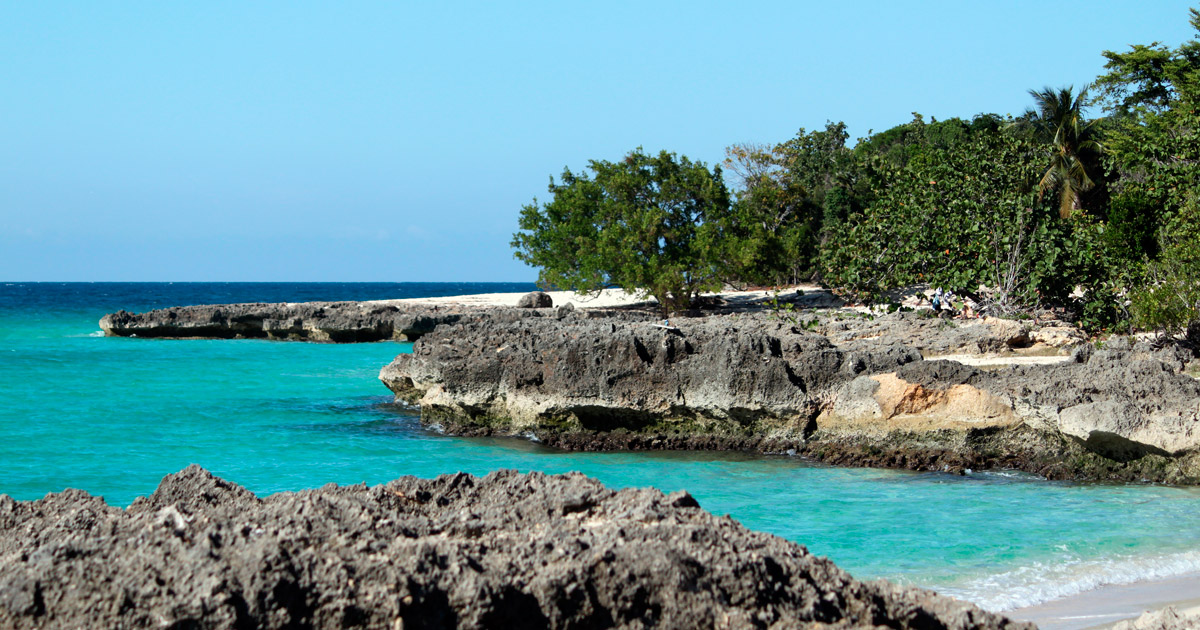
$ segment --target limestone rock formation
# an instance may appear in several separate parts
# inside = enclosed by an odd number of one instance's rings
[[[1100,351],[1083,345],[1069,362],[985,370],[949,361],[923,360],[919,351],[887,336],[846,339],[839,345],[800,326],[767,317],[673,318],[674,330],[646,322],[625,322],[579,319],[526,319],[503,325],[483,319],[438,329],[381,371],[380,379],[402,400],[420,405],[423,420],[458,434],[533,435],[546,444],[577,449],[646,448],[747,448],[773,452],[792,451],[835,463],[931,469],[1013,467],[1053,477],[1200,483],[1200,382],[1183,372],[1189,358],[1117,341]],[[1005,343],[1023,332],[985,321],[990,336],[972,333],[974,342]]]
[[[405,477],[381,486],[332,487],[260,498],[195,466],[165,478],[156,492],[122,511],[76,489],[25,503],[0,494],[0,628],[379,628],[800,628],[804,627],[978,630],[1033,630],[1032,624],[1019,623],[929,591],[882,582],[863,583],[803,547],[707,513],[686,492],[665,495],[655,490],[610,490],[583,475],[550,476],[500,471],[481,479],[460,473],[427,480]]]
[[[500,323],[528,317],[551,317],[552,313],[530,309],[378,301],[364,302],[257,303],[189,306],[155,310],[140,314],[123,311],[105,315],[99,323],[106,335],[169,338],[251,338],[344,343],[389,340],[415,340],[440,325],[475,319],[486,319]],[[593,309],[588,312],[590,317],[648,318],[637,313]]]
[[[407,305],[402,308],[382,302],[313,302],[309,303],[258,303],[175,307],[138,314],[121,311],[103,316],[99,326],[110,336],[166,337],[171,338],[258,338],[334,342],[365,342],[392,339],[414,339],[432,330],[438,325],[456,322],[473,311],[460,308],[438,308],[422,305]]]
[[[822,405],[821,392],[857,374],[891,370],[921,357],[917,351],[900,345],[837,349],[824,337],[785,323],[757,320],[754,326],[742,326],[738,320],[720,317],[673,320],[679,328],[667,329],[650,322],[625,322],[572,318],[560,320],[526,320],[500,325],[487,319],[440,329],[414,346],[412,354],[401,355],[381,372],[381,380],[401,398],[420,403],[426,420],[450,424],[453,431],[507,433],[552,431],[642,431],[649,427],[667,433],[738,438],[750,436],[802,440]]]

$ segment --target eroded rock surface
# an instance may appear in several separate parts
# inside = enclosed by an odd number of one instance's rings
[[[502,323],[528,317],[556,317],[557,311],[546,308],[481,307],[379,301],[361,302],[257,303],[189,306],[154,310],[141,314],[122,311],[105,315],[99,322],[106,335],[169,338],[253,338],[344,343],[389,340],[415,340],[440,325],[482,319]],[[649,318],[647,314],[596,309],[588,312],[593,317]]]
[[[550,295],[542,291],[534,291],[521,296],[517,303],[517,308],[548,308],[553,307],[553,300]]]
[[[822,406],[822,397],[832,386],[860,374],[887,371],[921,358],[917,351],[904,345],[837,348],[824,337],[785,323],[719,317],[676,320],[678,329],[668,329],[651,322],[620,322],[573,318],[551,321],[524,320],[501,325],[485,320],[439,329],[381,371],[381,380],[400,397],[421,404],[424,416],[454,424],[456,431],[484,428],[509,433],[545,429],[568,431],[642,430],[652,425],[670,433],[802,439]]]
[[[1190,358],[1117,341],[1100,351],[1084,345],[1065,363],[985,370],[950,361],[923,360],[920,351],[887,335],[841,337],[838,344],[801,326],[766,317],[674,318],[675,331],[646,322],[599,321],[574,318],[526,320],[500,325],[483,319],[438,329],[382,370],[380,378],[400,399],[419,404],[424,421],[458,434],[532,435],[547,444],[569,448],[747,448],[774,452],[793,451],[840,464],[856,463],[923,469],[1018,468],[1058,478],[1200,482],[1200,382],[1183,372]],[[982,322],[971,338],[1005,345],[1018,333],[1004,323]]]
[[[1017,623],[962,602],[910,587],[856,580],[827,560],[810,555],[803,547],[707,513],[685,492],[666,495],[654,490],[611,490],[581,475],[550,476],[502,471],[481,479],[461,473],[428,481],[407,477],[378,487],[335,487],[259,498],[194,466],[164,479],[157,491],[122,511],[75,489],[27,503],[0,496],[0,627],[8,628],[518,628],[848,628],[1033,630],[1032,624]]]

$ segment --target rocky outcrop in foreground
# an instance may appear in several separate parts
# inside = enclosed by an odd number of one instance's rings
[[[186,306],[155,310],[140,314],[123,311],[105,315],[98,323],[107,336],[162,338],[210,338],[223,339],[244,338],[345,343],[390,340],[414,340],[430,332],[439,325],[484,319],[500,323],[528,317],[557,317],[559,309],[483,307],[379,301],[361,302],[257,303]],[[597,317],[615,316],[645,319],[651,316],[594,309],[588,312]]]
[[[583,475],[550,476],[502,471],[481,479],[461,473],[428,481],[406,477],[378,487],[335,487],[259,498],[194,466],[165,478],[155,493],[122,511],[76,489],[27,503],[0,498],[0,628],[160,627],[192,628],[794,628],[800,627],[1025,630],[1034,628],[930,592],[883,582],[862,583],[803,547],[707,513],[685,492],[666,495],[654,490],[610,490]]]
[[[678,329],[665,329],[648,322],[599,321],[568,317],[560,320],[523,320],[502,325],[484,320],[440,328],[382,370],[380,378],[402,400],[420,405],[423,421],[457,434],[528,435],[551,445],[577,449],[650,448],[746,448],[772,452],[794,451],[833,463],[943,470],[1018,468],[1050,477],[1200,483],[1200,382],[1183,372],[1190,357],[1117,341],[1100,351],[1081,345],[1067,363],[984,370],[949,361],[923,360],[921,352],[890,335],[844,338],[836,345],[827,337],[777,319],[744,315],[672,320]],[[1021,330],[1004,332],[1002,325],[977,325],[964,343],[999,347]]]

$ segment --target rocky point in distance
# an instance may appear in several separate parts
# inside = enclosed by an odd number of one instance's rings
[[[1025,470],[1052,478],[1200,483],[1200,390],[1194,357],[1178,348],[1156,349],[1149,343],[1114,338],[1098,349],[1073,327],[1060,321],[944,320],[922,311],[869,315],[842,308],[826,292],[813,291],[794,297],[796,311],[765,310],[763,295],[730,297],[723,305],[672,319],[668,328],[652,308],[553,308],[540,296],[528,295],[523,308],[487,307],[444,300],[200,306],[105,316],[101,323],[107,334],[170,337],[247,337],[331,341],[414,340],[413,354],[400,354],[379,376],[400,400],[420,406],[423,422],[460,435],[518,435],[568,449],[743,449],[804,455],[831,463],[951,471],[996,468]]]

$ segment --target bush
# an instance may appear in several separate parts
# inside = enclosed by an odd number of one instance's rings
[[[833,229],[821,250],[824,279],[839,292],[867,301],[895,288],[925,283],[967,294],[975,294],[980,283],[998,289],[992,299],[1005,307],[1037,301],[1038,281],[1048,269],[1035,265],[1036,259],[1053,261],[1068,255],[1047,204],[1038,203],[1032,186],[1040,175],[1041,150],[1036,145],[995,130],[944,147],[911,145],[905,163],[898,167],[889,159],[874,159],[864,168],[875,185],[874,200]]]
[[[1149,263],[1146,268],[1145,285],[1131,294],[1131,312],[1134,324],[1140,328],[1156,330],[1168,338],[1181,338],[1195,347],[1200,347],[1200,339],[1195,338],[1200,331],[1200,213],[1195,199],[1161,230],[1159,259]]]

